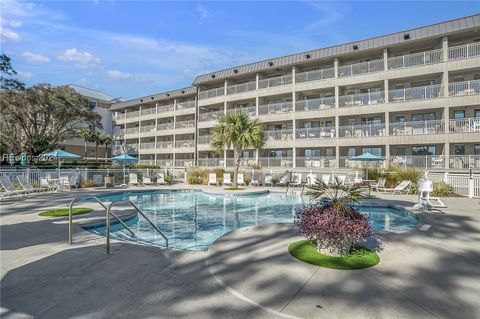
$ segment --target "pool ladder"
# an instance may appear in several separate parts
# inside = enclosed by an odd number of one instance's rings
[[[112,216],[126,229],[135,237],[136,236],[129,226],[124,223],[116,214],[112,212],[112,208],[115,204],[122,203],[126,203],[133,207],[139,214],[143,216],[154,229],[158,233],[162,236],[166,243],[166,247],[168,248],[168,239],[162,232],[141,210],[141,209],[130,200],[119,200],[113,201],[107,206],[102,202],[95,196],[80,196],[82,197],[77,197],[72,200],[69,205],[69,214],[68,237],[68,241],[70,245],[73,244],[73,207],[74,203],[80,200],[94,199],[105,211],[105,223],[106,229],[105,233],[106,237],[106,250],[107,254],[110,254],[110,216]]]

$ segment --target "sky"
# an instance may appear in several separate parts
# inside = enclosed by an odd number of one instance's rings
[[[221,1],[189,2],[100,0],[78,1],[36,1],[0,0],[0,21],[1,51],[10,57],[20,79],[28,85],[47,82],[53,85],[75,84],[103,91],[112,96],[128,99],[190,86],[197,75],[256,61],[348,42],[479,13],[480,1],[369,1],[238,1]]]

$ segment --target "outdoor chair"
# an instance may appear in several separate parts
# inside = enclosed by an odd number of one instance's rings
[[[154,184],[150,177],[143,177],[143,184],[146,185],[154,185]]]
[[[164,175],[163,173],[158,173],[156,183],[158,185],[165,185],[167,184],[165,180]]]
[[[15,187],[9,178],[5,176],[1,176],[0,179],[0,186],[4,189],[4,193],[2,197],[9,196],[21,196],[29,194],[33,193],[32,192],[23,190],[20,190]]]
[[[385,187],[386,179],[384,178],[380,178],[376,184],[372,184],[371,186],[372,190],[379,192],[381,190],[379,189],[384,189]]]
[[[40,183],[40,187],[46,189],[48,190],[46,191],[53,191],[57,189],[55,185],[49,183],[47,179],[48,178],[41,178],[39,179]]]
[[[58,183],[60,189],[65,190],[70,190],[71,188],[70,181],[68,176],[61,176]]]
[[[317,179],[317,175],[315,174],[309,173],[306,178],[307,187],[308,186],[310,186],[314,185]]]
[[[323,175],[322,176],[322,182],[327,185],[328,185],[330,181],[330,177],[332,177],[328,174],[329,175],[325,174]]]
[[[41,188],[34,188],[25,176],[19,175],[16,178],[22,188],[22,190],[28,191],[34,193],[42,193],[47,191],[47,189]]]
[[[217,173],[209,173],[209,176],[208,185],[218,185],[216,174]]]
[[[274,185],[273,181],[273,177],[270,175],[266,175],[268,176],[265,176],[264,184],[265,186],[267,185],[272,186]]]
[[[301,186],[302,184],[302,174],[298,173],[296,174],[294,174],[294,176],[293,180],[291,184],[293,186]]]
[[[361,178],[354,178],[354,182],[352,183],[356,184],[360,184],[363,183],[363,179]]]
[[[230,173],[224,173],[223,176],[223,185],[228,185],[232,186],[233,184],[231,180],[231,178]]]
[[[250,186],[258,186],[260,185],[259,178],[259,174],[257,173],[253,173],[252,178],[250,184]]]
[[[72,175],[69,180],[69,186],[70,188],[75,187],[78,191],[78,185],[77,183],[78,179],[78,175],[74,174],[76,175]]]
[[[238,173],[237,178],[237,185],[241,185],[246,186],[246,184],[244,180],[244,174],[242,173]]]
[[[138,180],[138,178],[137,174],[133,173],[130,173],[129,176],[129,181],[128,185],[130,186],[132,185],[139,186],[140,184]]]
[[[283,175],[280,180],[277,184],[277,185],[282,186],[286,186],[288,185],[290,181],[289,177],[289,173],[288,173],[284,175]]]
[[[404,180],[398,184],[395,188],[385,188],[383,189],[386,194],[389,192],[391,192],[390,194],[394,195],[397,194],[409,194],[410,190],[409,185],[410,187],[411,181],[407,180]]]

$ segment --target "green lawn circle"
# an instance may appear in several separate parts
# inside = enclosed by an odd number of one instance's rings
[[[59,217],[68,216],[69,214],[69,209],[67,208],[58,208],[60,209],[56,209],[45,211],[39,213],[39,216],[48,217]],[[73,210],[72,214],[75,215],[88,213],[94,210],[92,208],[80,207],[76,207],[78,208],[73,208]]]
[[[322,254],[318,252],[315,242],[311,242],[307,240],[300,240],[290,244],[288,248],[289,251],[292,256],[304,262],[326,268],[344,270],[348,270],[368,268],[377,265],[381,259],[376,252],[363,248],[358,249],[349,256],[343,257],[335,257]]]

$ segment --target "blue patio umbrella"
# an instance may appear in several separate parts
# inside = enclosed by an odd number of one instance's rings
[[[72,159],[81,158],[81,156],[71,153],[65,151],[60,149],[56,149],[56,150],[50,152],[44,153],[40,155],[40,158],[49,159],[56,159],[57,161],[59,173],[60,173],[60,159]]]
[[[385,158],[381,156],[377,156],[372,154],[368,152],[366,152],[361,155],[352,157],[351,156],[350,160],[359,161],[363,161],[368,162],[373,161],[384,161],[385,159]],[[368,164],[367,162],[366,172],[366,178],[368,181]]]
[[[131,156],[127,153],[123,153],[119,155],[111,158],[112,161],[122,162],[123,163],[123,167],[124,183],[125,185],[125,166],[127,162],[131,162],[139,160],[135,157]]]

